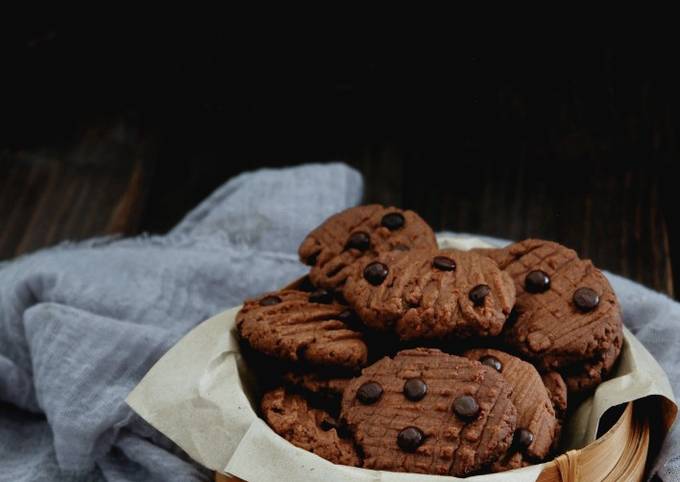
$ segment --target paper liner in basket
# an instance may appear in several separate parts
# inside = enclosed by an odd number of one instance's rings
[[[256,414],[257,384],[242,360],[234,329],[235,315],[241,307],[235,307],[205,321],[192,330],[159,360],[127,398],[127,403],[145,420],[177,444],[199,463],[211,469],[251,481],[314,480],[329,482],[352,480],[384,482],[454,480],[479,481],[535,481],[541,472],[542,464],[499,474],[480,475],[463,479],[407,473],[385,472],[335,465],[311,453],[293,446],[270,429]],[[583,402],[566,424],[561,445],[565,450],[583,447],[595,439],[600,418],[608,408],[633,400],[654,396],[660,405],[659,420],[664,437],[675,417],[677,410],[669,382],[661,367],[628,330],[624,330],[624,343],[620,362],[612,378],[598,387],[594,395]],[[440,247],[466,249],[490,246],[474,238],[439,238]]]

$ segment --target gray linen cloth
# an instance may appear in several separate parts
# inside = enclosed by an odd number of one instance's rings
[[[166,236],[125,239],[97,239],[75,244],[65,244],[0,264],[0,481],[104,480],[127,481],[210,480],[210,473],[192,464],[180,451],[133,413],[123,400],[154,362],[198,322],[249,297],[276,288],[303,274],[306,268],[297,261],[296,250],[304,235],[330,214],[361,202],[362,177],[351,168],[338,163],[245,173],[231,180],[210,196]],[[680,385],[680,306],[668,298],[622,278],[608,274],[622,302],[627,325],[664,366],[675,388]],[[675,431],[665,444],[657,466],[662,480],[680,480],[680,434]]]

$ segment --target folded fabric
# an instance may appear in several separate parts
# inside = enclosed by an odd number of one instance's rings
[[[123,400],[148,369],[184,334],[202,320],[249,297],[276,288],[303,274],[306,268],[297,261],[296,249],[306,233],[332,213],[361,202],[362,178],[356,171],[340,163],[248,172],[229,181],[195,209],[167,235],[126,239],[102,238],[74,244],[65,244],[0,264],[0,481],[75,480],[143,481],[210,480],[211,474],[192,463],[166,439],[132,413]],[[680,384],[680,306],[668,298],[622,278],[608,274],[621,300],[626,324],[664,366],[675,389]],[[662,480],[680,480],[680,434],[676,429],[666,441],[656,467]]]
[[[125,239],[97,239],[81,243],[61,245],[0,265],[0,479],[14,482],[40,480],[91,480],[128,481],[209,480],[210,475],[181,456],[171,444],[132,413],[123,400],[145,373],[182,335],[206,318],[260,292],[275,289],[304,273],[305,267],[297,261],[296,250],[304,235],[334,212],[360,202],[362,187],[361,175],[343,164],[327,164],[247,173],[234,178],[208,198],[166,236]]]

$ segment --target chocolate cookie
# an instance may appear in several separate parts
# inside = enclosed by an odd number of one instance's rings
[[[347,307],[334,302],[331,298],[315,296],[316,294],[293,290],[284,290],[247,301],[236,316],[236,324],[239,335],[254,349],[270,356],[291,361],[304,361],[316,365],[357,369],[366,363],[367,355],[367,347],[359,332],[349,329],[343,318],[348,312]]]
[[[316,287],[335,288],[342,285],[357,261],[375,258],[380,253],[396,250],[402,251],[417,248],[436,248],[437,244],[433,231],[422,218],[412,211],[404,211],[391,207],[374,204],[351,208],[329,217],[324,223],[307,235],[299,249],[300,260],[312,267],[309,276]]]
[[[349,378],[332,378],[321,376],[315,373],[309,373],[299,374],[301,373],[288,372],[283,376],[284,381],[289,384],[299,388],[307,392],[315,394],[327,394],[341,396],[350,380]]]
[[[507,274],[499,270],[492,260],[474,253],[454,250],[413,250],[408,252],[391,252],[382,254],[374,260],[363,260],[347,279],[344,291],[345,297],[364,323],[371,328],[381,330],[393,330],[402,340],[439,338],[449,336],[461,338],[473,336],[499,335],[515,300],[515,290],[513,282]]]
[[[498,250],[479,250],[496,261],[499,267],[512,276],[517,290],[516,321],[506,328],[505,338],[512,348],[538,366],[541,371],[557,370],[563,374],[571,391],[584,391],[595,387],[609,372],[620,352],[622,341],[622,323],[619,303],[607,279],[589,260],[580,260],[574,251],[556,243],[542,240],[529,239]]]
[[[357,445],[364,452],[364,467],[385,470],[461,476],[471,474],[496,461],[509,448],[515,429],[517,413],[510,399],[512,389],[505,379],[493,369],[465,358],[446,354],[438,350],[419,348],[399,352],[393,359],[385,358],[364,369],[361,376],[352,380],[343,393],[341,417],[353,434]]]
[[[333,416],[337,417],[340,412],[340,406],[343,393],[351,378],[343,378],[328,374],[289,372],[283,374],[282,378],[283,382],[290,391],[301,394],[306,400],[314,406],[322,409]]]
[[[501,351],[492,349],[474,349],[466,352],[464,356],[490,367],[500,373],[512,386],[511,400],[517,410],[517,426],[511,448],[501,459],[494,464],[493,471],[497,472],[520,467],[544,460],[548,455],[558,436],[560,427],[550,398],[538,372],[532,365],[516,357]]]
[[[616,362],[622,346],[623,340],[623,334],[615,336],[607,351],[581,363],[572,365],[563,370],[563,377],[569,392],[576,393],[583,393],[588,391],[595,387],[605,380]]]
[[[558,421],[563,422],[568,406],[568,392],[566,384],[562,376],[558,372],[552,371],[542,375],[542,381],[547,390],[555,412]]]
[[[361,462],[351,440],[341,438],[338,434],[336,420],[322,410],[311,408],[302,396],[288,393],[281,387],[265,394],[261,403],[261,410],[265,420],[275,432],[296,446],[316,454],[334,463],[353,466],[360,466]]]

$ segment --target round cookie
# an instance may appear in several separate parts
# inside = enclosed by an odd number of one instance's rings
[[[506,327],[505,338],[509,345],[522,356],[530,360],[542,371],[558,370],[562,373],[570,390],[576,392],[588,390],[596,386],[607,375],[620,353],[622,338],[622,324],[620,308],[617,298],[605,276],[588,260],[580,260],[575,251],[553,242],[530,239],[496,250],[478,250],[496,261],[499,267],[509,274],[515,282],[517,293],[516,309],[517,319]]]
[[[302,396],[288,393],[281,387],[265,394],[261,403],[261,409],[264,419],[275,432],[296,446],[316,454],[334,463],[353,466],[360,466],[361,462],[351,440],[342,438],[337,434],[337,422],[329,414],[322,410],[311,408]]]
[[[464,353],[465,357],[478,361],[498,371],[512,386],[511,400],[517,410],[517,425],[512,446],[506,455],[493,465],[493,471],[497,472],[525,466],[543,460],[549,455],[550,451],[559,435],[560,425],[557,419],[548,391],[545,387],[537,370],[530,364],[516,357],[501,351],[492,349],[473,349]]]
[[[318,296],[318,293],[310,293],[294,290],[283,290],[254,299],[247,300],[236,317],[236,324],[239,335],[255,350],[270,356],[294,362],[303,361],[319,366],[336,367],[356,369],[364,365],[367,359],[367,347],[360,332],[349,329],[343,319],[349,316],[347,307],[337,303],[328,297]]]
[[[448,336],[462,338],[473,336],[491,336],[499,334],[515,302],[515,290],[513,281],[488,258],[471,252],[452,250],[412,250],[408,252],[392,252],[381,254],[376,260],[364,260],[347,279],[344,291],[345,298],[366,325],[376,330],[392,330],[403,340],[440,338]]]
[[[311,267],[309,277],[316,287],[335,288],[342,285],[357,261],[374,258],[380,253],[396,250],[407,250],[415,248],[436,248],[437,244],[433,231],[422,218],[412,211],[374,204],[350,208],[332,216],[306,236],[299,248],[300,259]]]
[[[512,388],[504,378],[494,370],[480,363],[432,349],[418,348],[399,352],[393,359],[385,358],[364,369],[361,376],[352,380],[343,393],[341,419],[353,434],[355,442],[364,454],[364,467],[374,469],[460,476],[469,475],[496,461],[508,449],[514,433],[517,413],[510,399]]]

